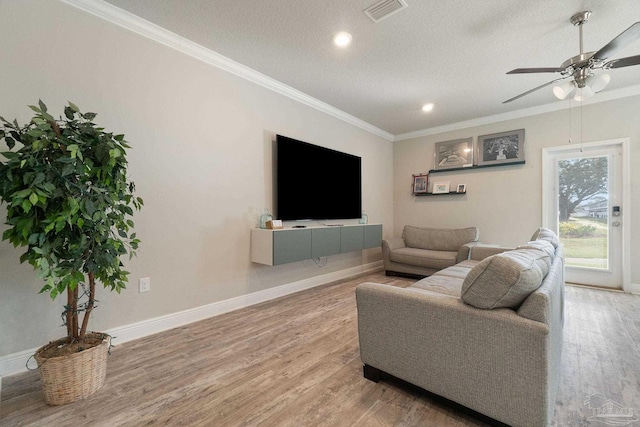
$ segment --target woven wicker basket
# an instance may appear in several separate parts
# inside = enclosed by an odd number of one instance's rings
[[[106,363],[109,346],[108,335],[95,333],[86,335],[103,340],[101,343],[88,349],[70,355],[50,358],[44,358],[39,354],[47,348],[56,347],[64,343],[66,338],[59,339],[48,344],[37,350],[34,356],[38,364],[44,391],[46,403],[50,405],[61,405],[70,403],[87,397],[103,386],[106,378]]]

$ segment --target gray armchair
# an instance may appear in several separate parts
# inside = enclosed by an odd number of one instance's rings
[[[406,225],[401,238],[394,238],[382,241],[382,249],[385,272],[388,276],[397,275],[416,277],[425,277],[469,258],[470,248],[478,241],[479,231],[477,227],[471,227],[459,229],[449,229],[416,227]]]

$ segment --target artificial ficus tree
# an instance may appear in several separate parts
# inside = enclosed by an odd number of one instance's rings
[[[143,203],[142,199],[134,196],[135,186],[127,177],[126,149],[130,148],[123,136],[109,133],[94,123],[95,113],[83,113],[71,101],[64,109],[64,116],[57,119],[48,113],[46,105],[41,100],[38,106],[29,106],[36,113],[28,124],[20,126],[16,120],[10,122],[1,117],[0,137],[11,151],[1,153],[5,160],[0,157],[0,199],[7,204],[6,224],[10,227],[1,235],[3,239],[26,249],[19,260],[31,264],[45,283],[39,293],[49,293],[52,299],[65,292],[67,297],[63,317],[69,341],[82,341],[87,331],[89,317],[96,303],[96,282],[119,293],[126,285],[128,272],[124,270],[120,258],[125,255],[134,256],[140,242],[135,233],[131,233],[134,223],[131,218],[135,209],[140,209]]]

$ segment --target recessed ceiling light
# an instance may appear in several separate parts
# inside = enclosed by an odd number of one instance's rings
[[[352,40],[352,35],[346,32],[339,32],[333,36],[333,41],[336,46],[340,47],[344,47],[348,46],[351,42]]]
[[[422,106],[422,111],[427,112],[433,111],[434,105],[433,103],[429,103]]]

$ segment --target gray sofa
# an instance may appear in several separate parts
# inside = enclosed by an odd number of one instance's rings
[[[387,373],[494,419],[513,426],[547,426],[553,417],[558,384],[562,343],[564,284],[563,248],[554,233],[541,228],[527,245],[511,250],[478,246],[472,248],[470,258],[405,288],[373,283],[362,283],[356,289],[360,351],[365,377],[377,382]]]
[[[440,270],[454,265],[468,258],[470,247],[478,241],[479,233],[477,227],[471,227],[459,229],[446,229],[405,226],[401,238],[395,238],[388,240],[383,240],[382,245],[383,263],[387,275],[399,275],[415,277],[423,277],[428,276]]]

